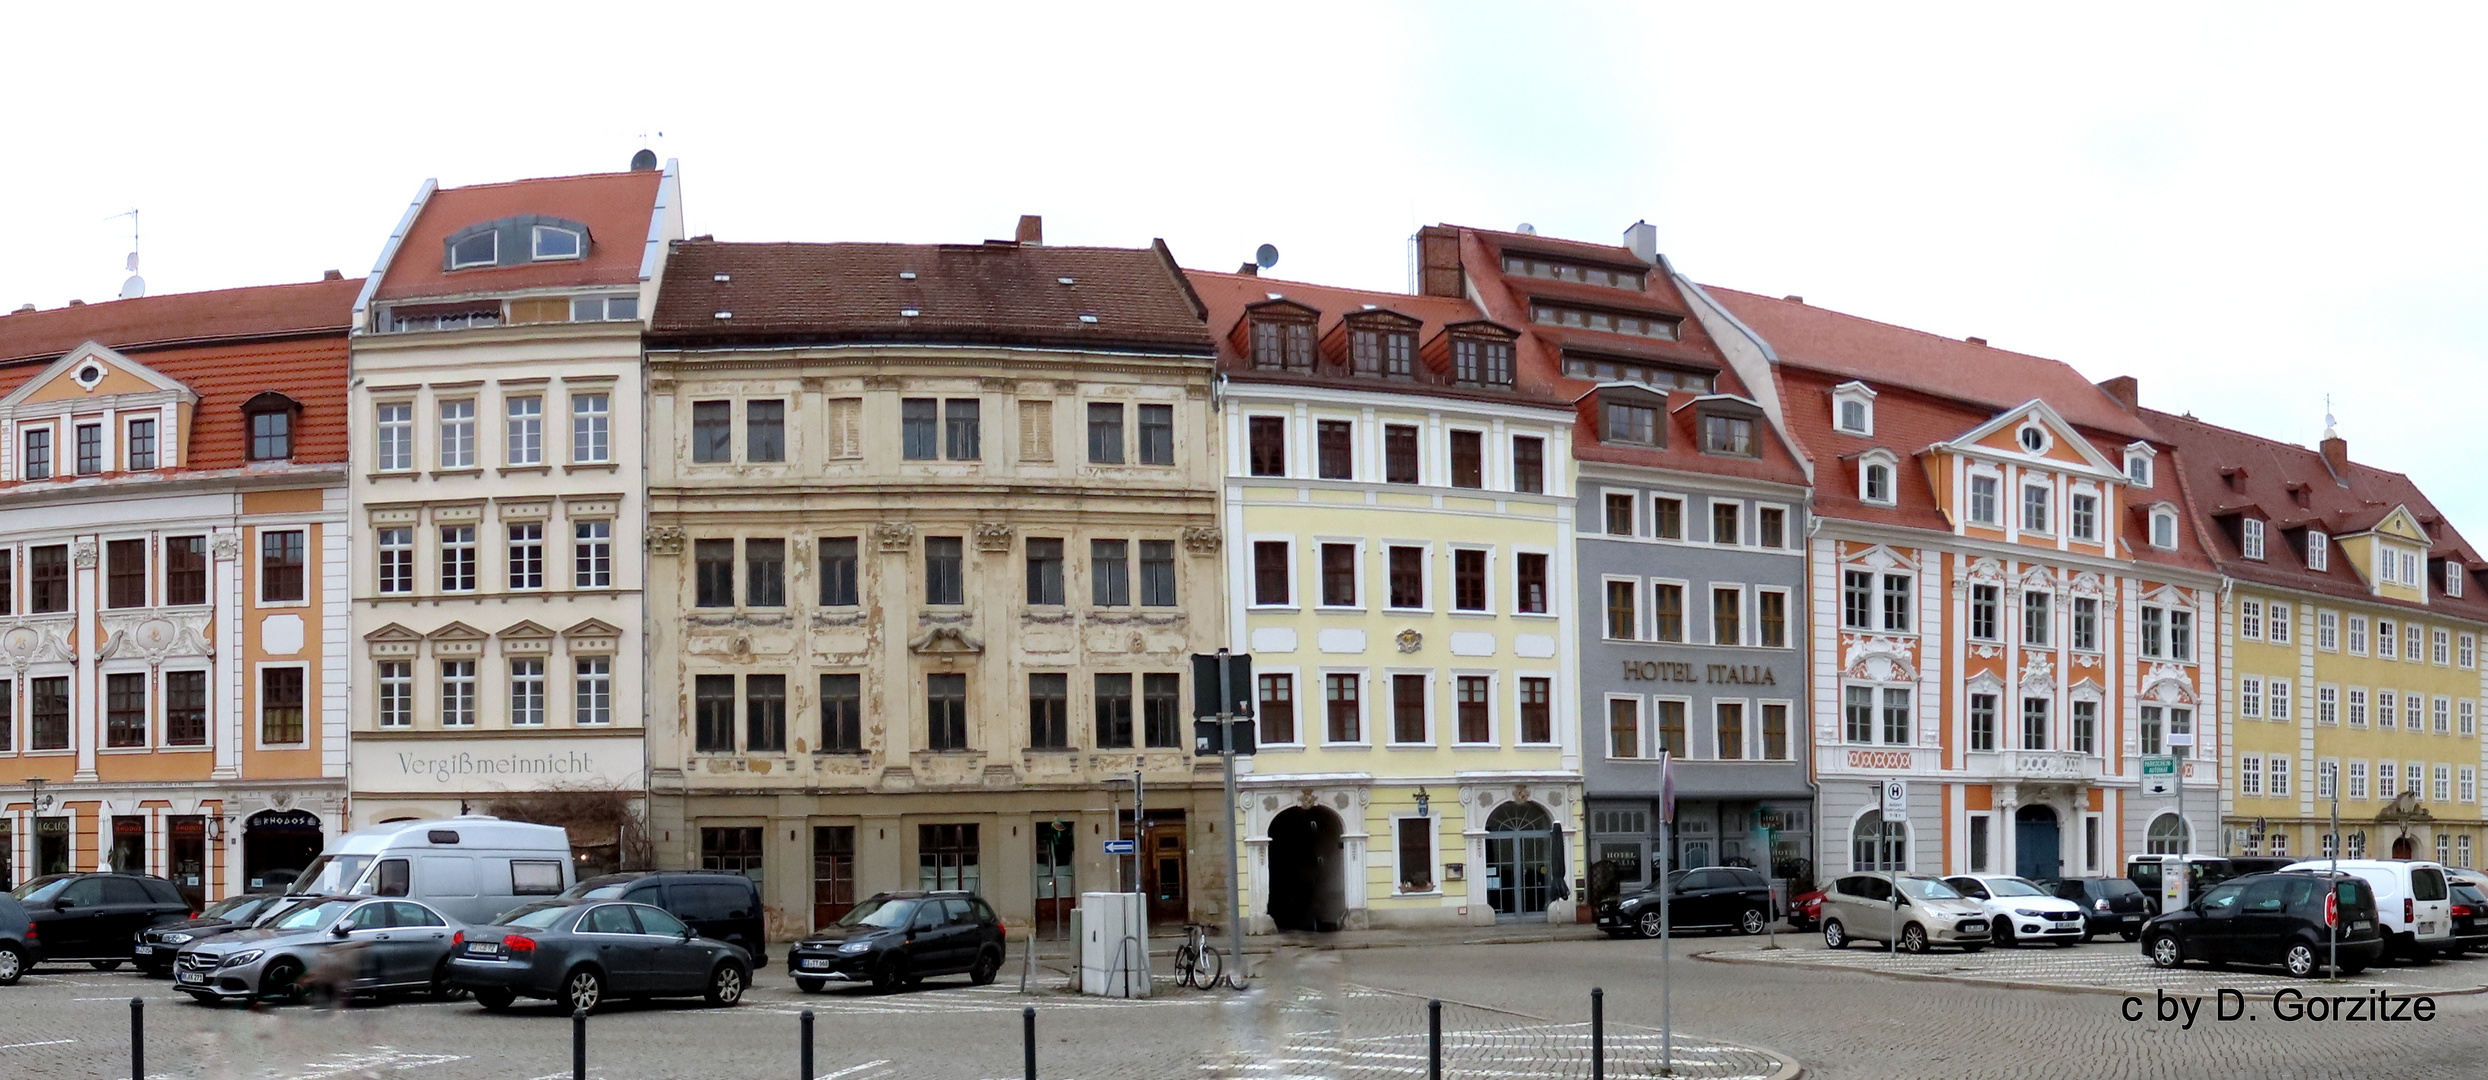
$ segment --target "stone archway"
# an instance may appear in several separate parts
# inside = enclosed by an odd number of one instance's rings
[[[1343,827],[1340,817],[1326,807],[1291,807],[1272,818],[1269,828],[1269,862],[1267,912],[1277,930],[1329,932],[1340,929],[1346,917],[1346,896]]]

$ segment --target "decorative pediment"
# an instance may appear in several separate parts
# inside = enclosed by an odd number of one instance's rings
[[[2073,595],[2096,598],[2105,596],[2109,589],[2103,576],[2097,573],[2085,571],[2074,576],[2068,591]]]
[[[540,654],[550,652],[554,633],[550,628],[529,620],[523,620],[499,631],[497,635],[504,653],[516,655]]]
[[[479,641],[489,636],[483,632],[462,622],[453,621],[425,635],[428,640],[439,641]]]
[[[82,400],[98,394],[161,394],[185,404],[197,402],[197,395],[186,386],[98,342],[88,341],[73,349],[0,399],[0,409],[12,410],[66,400]]]
[[[1846,563],[1880,570],[1901,569],[1916,569],[1916,563],[1887,545],[1878,544],[1847,557]]]
[[[2028,590],[2045,592],[2054,590],[2058,584],[2055,573],[2052,568],[2035,565],[2022,573],[2019,579],[2020,586]]]
[[[2147,590],[2142,597],[2142,602],[2175,607],[2191,607],[2193,602],[2190,596],[2173,586],[2166,584],[2156,584]]]
[[[1968,693],[1997,695],[2001,696],[2005,688],[2004,682],[1991,671],[1982,671],[1965,681],[1965,688]]]
[[[381,659],[398,659],[415,657],[419,652],[423,639],[421,634],[400,624],[390,623],[364,635],[370,656]]]
[[[1963,583],[2002,585],[2006,578],[2006,573],[2001,562],[1994,557],[1982,556],[1971,561],[1962,574]]]
[[[562,632],[568,637],[605,637],[618,636],[621,632],[619,628],[599,620],[591,618],[572,625]]]
[[[909,643],[911,652],[927,655],[964,655],[981,654],[983,647],[981,640],[971,636],[962,627],[939,625],[928,628]]]
[[[1850,679],[1877,682],[1900,682],[1914,680],[1917,676],[1914,660],[1914,643],[1908,638],[1856,635],[1845,638],[1843,672]]]
[[[2086,677],[2074,683],[2069,690],[2069,697],[2076,701],[2103,702],[2106,697],[2104,688],[2094,679]]]
[[[621,630],[613,625],[591,618],[575,624],[563,631],[567,651],[576,654],[610,654],[618,649]]]
[[[2127,482],[2122,466],[2084,438],[2042,399],[2034,399],[1998,414],[1985,423],[1953,439],[1934,445],[1933,450],[1977,457],[1997,457],[2041,463],[2056,470],[2090,474],[2093,479],[2116,483]],[[2034,450],[2017,437],[2024,427],[2036,428],[2043,433],[2040,446]],[[2059,447],[2070,449],[2082,464],[2078,467],[2049,454]]]
[[[2019,688],[2026,693],[2049,693],[2055,688],[2056,668],[2048,656],[2037,653],[2027,654],[2019,679]]]
[[[2153,663],[2141,681],[2140,696],[2146,700],[2174,704],[2193,704],[2196,699],[2195,689],[2189,669],[2166,663]]]

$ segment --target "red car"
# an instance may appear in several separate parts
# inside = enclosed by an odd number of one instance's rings
[[[1824,899],[1824,893],[1820,888],[1796,896],[1790,903],[1787,920],[1794,929],[1801,931],[1811,930],[1819,923],[1821,906]]]

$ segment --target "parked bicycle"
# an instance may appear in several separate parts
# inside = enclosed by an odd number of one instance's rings
[[[1185,987],[1208,989],[1218,984],[1223,970],[1223,954],[1216,948],[1208,944],[1210,929],[1207,925],[1187,923],[1185,942],[1176,951],[1176,971],[1179,984]]]

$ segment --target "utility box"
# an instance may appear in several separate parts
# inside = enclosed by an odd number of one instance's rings
[[[1134,998],[1149,996],[1151,987],[1145,902],[1142,893],[1085,892],[1080,897],[1078,925],[1080,938],[1079,985],[1082,994]]]

